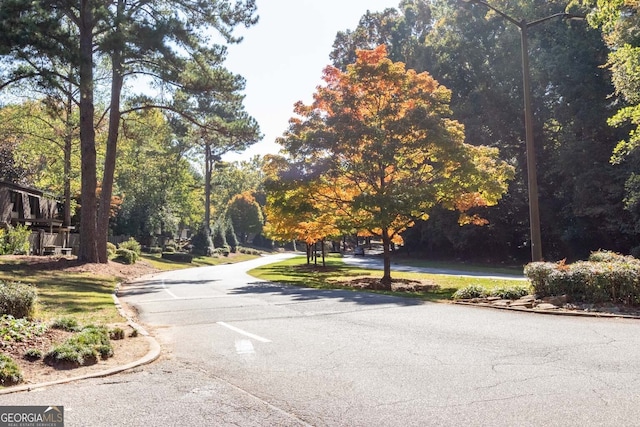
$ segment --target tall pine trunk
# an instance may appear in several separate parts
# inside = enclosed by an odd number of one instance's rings
[[[93,92],[94,88],[93,75],[93,13],[91,0],[80,0],[80,24],[79,28],[80,58],[79,70],[80,88],[80,101],[79,105],[80,113],[81,165],[81,204],[80,243],[78,259],[83,262],[96,263],[98,259],[96,240],[97,215],[96,210],[97,199],[96,192],[97,183],[96,172],[96,159]]]
[[[98,259],[100,263],[108,263],[107,247],[110,213],[117,154],[117,144],[119,133],[119,127],[121,115],[120,109],[121,95],[124,78],[121,51],[119,45],[115,45],[111,56],[112,64],[111,98],[110,102],[109,121],[104,168],[97,225],[97,243]],[[124,5],[123,0],[119,0],[118,4],[115,28],[115,35],[116,41],[121,37],[120,22]]]

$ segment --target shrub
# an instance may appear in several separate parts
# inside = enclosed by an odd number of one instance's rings
[[[116,245],[110,242],[108,242],[107,245],[107,251],[108,259],[112,259],[115,258],[117,249]]]
[[[51,325],[52,328],[57,329],[73,332],[81,331],[81,328],[77,320],[73,318],[67,317],[55,319]]]
[[[23,377],[19,367],[15,361],[10,357],[4,354],[0,354],[0,385],[5,386],[9,386],[13,385],[18,384],[23,381]]]
[[[252,248],[239,247],[238,250],[238,252],[245,254],[254,255],[260,255],[261,253],[260,251]]]
[[[640,262],[635,258],[604,251],[592,253],[588,261],[580,261],[572,264],[558,263],[531,263],[525,267],[525,275],[531,280],[534,291],[539,297],[551,295],[567,295],[573,300],[595,302],[610,302],[628,304],[640,304]]]
[[[110,330],[109,331],[109,338],[112,340],[121,340],[125,338],[125,333],[123,329],[119,327],[117,327]]]
[[[214,250],[214,254],[219,255],[225,256],[229,256],[230,252],[230,248],[229,246],[225,246],[223,247],[219,247]]]
[[[502,287],[497,287],[490,290],[490,296],[494,296],[499,297],[503,299],[518,299],[529,294],[531,288],[527,285],[514,285],[510,286]]]
[[[462,299],[483,298],[487,296],[487,291],[484,287],[476,285],[471,285],[466,287],[459,289],[453,294],[453,299],[457,300]]]
[[[28,254],[30,249],[29,238],[31,232],[26,225],[18,225],[14,227],[10,226],[5,230],[0,230],[0,255],[5,254],[19,254],[21,255]]]
[[[113,350],[110,343],[108,330],[104,327],[87,326],[78,333],[70,338],[60,345],[56,346],[45,355],[44,359],[45,363],[58,367],[65,368],[75,367],[97,363],[99,357],[106,358],[113,355]]]
[[[162,258],[171,261],[185,263],[191,263],[193,258],[194,257],[190,254],[184,253],[169,253],[166,252],[162,253]]]
[[[195,255],[206,256],[210,256],[213,252],[214,249],[210,234],[209,234],[207,225],[202,225],[196,234],[192,236],[191,241],[192,247],[192,251]]]
[[[129,249],[123,248],[118,248],[116,252],[116,260],[121,262],[125,264],[133,264],[137,261],[138,257],[138,254],[134,251]]]
[[[154,247],[150,247],[148,251],[151,254],[161,254],[163,251],[161,247],[157,246],[152,246]]]
[[[132,237],[126,241],[119,244],[118,247],[120,249],[127,249],[133,252],[139,257],[141,254],[141,245]]]
[[[10,315],[16,318],[31,317],[35,311],[35,307],[37,298],[37,293],[34,287],[24,284],[8,282],[10,283],[0,282],[0,315]]]
[[[43,354],[41,350],[35,348],[31,348],[26,350],[24,354],[24,358],[29,361],[33,361],[41,359],[43,356]]]
[[[233,224],[231,220],[227,219],[225,223],[225,235],[227,243],[230,247],[232,253],[236,253],[239,243],[238,238],[237,238]]]

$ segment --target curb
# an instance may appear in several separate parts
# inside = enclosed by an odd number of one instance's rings
[[[563,311],[562,309],[554,310],[540,310],[517,307],[502,306],[498,306],[486,303],[478,303],[459,301],[461,302],[453,302],[453,304],[460,305],[494,309],[515,311],[536,314],[559,316],[588,317],[597,318],[611,318],[632,319],[639,320],[640,316],[636,315],[614,313],[600,312],[568,311]]]
[[[161,352],[161,348],[158,342],[141,326],[135,322],[127,315],[119,301],[117,295],[120,285],[118,284],[113,294],[114,303],[119,313],[126,319],[128,324],[139,332],[149,344],[150,348],[146,355],[137,360],[124,365],[114,367],[106,370],[64,379],[43,383],[23,385],[0,390],[0,395],[4,395],[32,390],[82,380],[109,376],[150,363],[158,359]]]

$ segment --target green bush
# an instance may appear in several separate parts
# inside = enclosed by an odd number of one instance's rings
[[[260,255],[261,253],[260,251],[252,248],[239,247],[237,251],[243,254],[256,255]]]
[[[235,231],[232,221],[228,218],[225,222],[225,236],[227,244],[230,246],[232,253],[236,253],[238,248],[239,242],[237,237]]]
[[[552,295],[568,295],[572,300],[594,302],[609,302],[633,305],[640,304],[640,262],[635,258],[604,251],[600,251],[592,254],[589,261],[580,261],[572,264],[558,263],[531,263],[525,267],[525,274],[531,281],[535,294],[541,297]]]
[[[109,331],[109,338],[112,340],[121,340],[125,338],[125,334],[123,329],[119,327],[117,327],[110,330]]]
[[[202,225],[196,234],[192,236],[191,240],[192,248],[192,253],[196,255],[203,256],[210,256],[213,252],[214,249],[212,240],[207,227],[204,225]]]
[[[483,298],[487,296],[487,291],[484,287],[476,285],[471,285],[457,290],[452,296],[454,300],[463,299]]]
[[[529,294],[530,292],[530,287],[527,285],[511,285],[513,286],[497,287],[490,290],[489,295],[492,296],[499,297],[503,299],[518,299]]]
[[[157,246],[153,246],[148,248],[148,252],[151,254],[161,254],[163,251],[161,247]]]
[[[10,357],[4,354],[0,354],[0,385],[5,386],[9,386],[13,385],[18,384],[23,381],[23,376],[17,363]]]
[[[175,253],[176,251],[175,247],[170,246],[166,246],[163,252],[161,249],[160,253],[166,252],[167,253]]]
[[[229,256],[230,252],[231,251],[229,246],[225,246],[223,247],[219,247],[215,248],[214,253],[216,255]]]
[[[127,240],[128,241],[121,242],[118,246],[119,249],[127,249],[133,252],[139,257],[142,253],[141,249],[141,245],[132,237]]]
[[[82,329],[76,319],[69,317],[63,317],[54,320],[51,325],[51,328],[56,329],[72,332],[76,332]]]
[[[31,361],[40,360],[43,356],[43,354],[41,350],[34,348],[30,348],[25,351],[24,356],[25,359]]]
[[[136,262],[138,258],[138,254],[134,251],[129,249],[123,248],[118,248],[116,252],[116,256],[115,260],[119,261],[125,264],[133,264]]]
[[[169,253],[165,252],[163,253],[162,254],[162,258],[171,261],[183,263],[191,263],[193,258],[192,254],[174,252],[176,253]]]
[[[8,283],[0,282],[0,315],[10,315],[16,318],[30,317],[34,314],[37,297],[37,293],[34,287],[19,283]]]
[[[16,254],[21,255],[28,254],[30,249],[29,237],[31,234],[31,230],[25,225],[18,225],[14,227],[9,225],[5,231],[4,229],[0,230],[0,255],[9,254],[9,255]]]
[[[113,355],[113,350],[109,338],[109,333],[106,327],[87,326],[78,333],[70,338],[60,345],[56,346],[45,355],[44,360],[47,364],[63,368],[69,368],[87,365],[97,363],[99,357],[103,358],[107,358]]]
[[[112,259],[115,258],[117,249],[116,245],[110,242],[108,242],[107,245],[107,253],[108,259]]]

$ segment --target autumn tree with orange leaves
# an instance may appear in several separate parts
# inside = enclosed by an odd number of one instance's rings
[[[428,74],[405,69],[405,64],[388,60],[385,46],[371,50],[359,50],[355,63],[348,66],[345,73],[332,66],[325,68],[323,78],[325,84],[317,88],[312,105],[297,103],[287,132],[278,140],[288,156],[288,166],[280,168],[281,188],[305,188],[307,200],[320,214],[330,214],[341,223],[382,239],[384,251],[384,273],[381,283],[387,286],[391,285],[390,246],[417,219],[427,219],[431,210],[437,205],[460,211],[460,224],[482,224],[486,222],[476,214],[468,214],[471,208],[495,205],[507,189],[507,182],[513,175],[513,168],[499,159],[497,149],[465,143],[464,126],[452,119],[449,105],[451,92]]]

